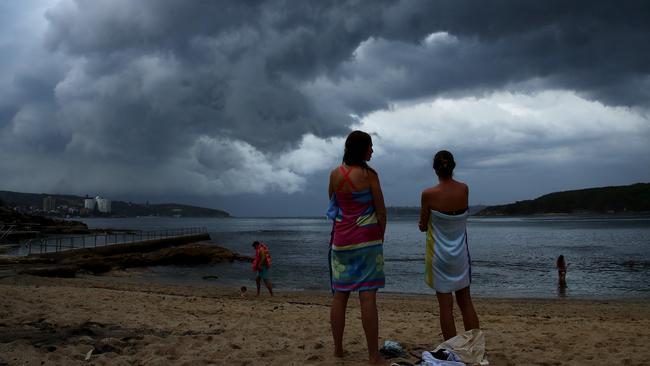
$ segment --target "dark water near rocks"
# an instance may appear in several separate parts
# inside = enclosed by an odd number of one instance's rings
[[[471,218],[468,227],[469,243],[472,261],[473,280],[471,290],[474,295],[489,297],[523,297],[546,298],[558,297],[583,298],[650,298],[650,218],[572,217],[540,218]],[[155,229],[203,226],[207,228],[214,242],[240,253],[252,255],[251,241],[260,240],[269,245],[273,258],[272,279],[277,290],[329,290],[327,254],[332,223],[323,218],[231,218],[227,219],[179,218],[131,218],[127,219],[85,219],[90,227],[126,228],[151,230]],[[433,293],[424,283],[424,234],[417,230],[417,217],[402,217],[389,220],[384,249],[387,286],[384,292]],[[156,267],[147,275],[151,281],[168,281],[180,283],[213,283],[254,288],[254,276],[249,263],[229,263],[212,266],[178,266]],[[557,287],[557,272],[554,262],[560,253],[565,256],[569,265],[567,275],[568,288],[561,292]],[[202,276],[218,276],[217,280],[204,280]]]

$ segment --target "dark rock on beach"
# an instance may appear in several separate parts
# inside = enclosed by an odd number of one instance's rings
[[[204,242],[202,243],[192,243],[160,248],[156,248],[152,246],[138,246],[139,251],[133,251],[133,246],[124,246],[117,248],[92,248],[24,257],[4,257],[0,259],[0,268],[14,268],[16,273],[40,276],[70,278],[81,272],[93,274],[102,274],[112,270],[161,265],[183,265],[206,264],[239,261],[252,261],[250,257],[240,255],[227,249],[211,243]]]
[[[75,277],[77,272],[79,271],[79,267],[75,266],[61,265],[56,265],[54,266],[50,266],[39,268],[28,269],[20,271],[21,274],[26,274],[47,277],[72,278]]]

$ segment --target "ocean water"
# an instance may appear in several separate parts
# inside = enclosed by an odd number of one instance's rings
[[[561,297],[599,299],[630,298],[650,299],[650,217],[617,218],[593,216],[589,217],[502,218],[470,218],[468,225],[469,248],[472,260],[472,294],[485,297],[544,298]],[[85,219],[90,227],[126,228],[150,230],[154,229],[205,226],[214,242],[242,254],[253,255],[251,244],[255,239],[268,243],[273,259],[271,277],[276,290],[329,290],[329,277],[327,257],[332,223],[324,218],[229,218],[225,219],[185,218],[131,218],[127,219]],[[424,283],[424,234],[417,230],[417,217],[399,217],[389,219],[384,248],[386,280],[385,292],[422,293],[434,293]],[[217,265],[154,267],[146,276],[149,281],[167,281],[179,283],[212,283],[224,285],[255,287],[254,276],[249,263],[226,263]],[[559,254],[564,254],[568,264],[567,279],[568,287],[564,290],[558,289],[555,261]],[[218,276],[217,280],[203,280],[208,276]]]

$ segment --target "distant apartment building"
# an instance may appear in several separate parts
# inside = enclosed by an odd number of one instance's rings
[[[91,198],[86,198],[84,201],[84,208],[92,212],[94,211],[96,206],[96,203],[95,199]]]
[[[111,211],[111,200],[106,199],[98,195],[95,199],[97,206],[98,211],[104,213],[110,213]]]
[[[102,197],[98,195],[94,198],[88,198],[84,199],[84,205],[82,213],[92,214],[92,213],[97,211],[103,213],[111,213],[111,200]]]
[[[47,212],[54,211],[55,211],[56,207],[56,201],[54,197],[48,196],[43,199],[43,211]]]

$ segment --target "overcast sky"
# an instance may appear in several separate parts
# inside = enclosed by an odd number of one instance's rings
[[[101,195],[118,200],[186,203],[223,209],[237,216],[322,215],[326,209],[328,172],[340,162],[346,134],[357,128],[372,133],[375,151],[371,164],[379,173],[388,206],[418,206],[420,190],[435,183],[430,161],[437,150],[448,149],[457,157],[457,178],[470,184],[470,204],[508,203],[560,190],[650,182],[650,3],[646,1],[329,1],[33,0],[0,2],[0,190]]]

